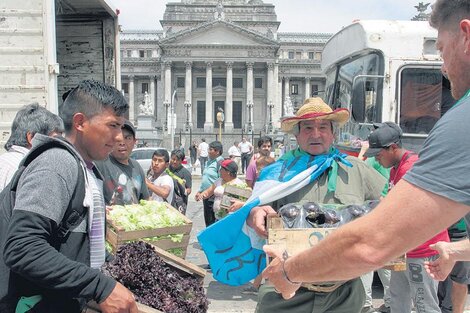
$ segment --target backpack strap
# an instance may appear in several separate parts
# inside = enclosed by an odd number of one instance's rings
[[[85,177],[80,158],[69,144],[66,143],[67,140],[56,137],[57,140],[52,140],[33,148],[20,163],[19,170],[15,173],[14,180],[11,186],[10,190],[16,192],[19,179],[24,170],[34,159],[47,150],[53,148],[60,148],[68,151],[73,156],[77,163],[78,173],[77,183],[66,211],[62,220],[58,226],[58,237],[62,240],[67,237],[71,230],[78,226],[86,216],[88,209],[82,205],[85,195]]]

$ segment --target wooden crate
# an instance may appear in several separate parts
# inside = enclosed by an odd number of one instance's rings
[[[309,228],[295,229],[285,228],[282,219],[278,215],[273,213],[268,215],[267,223],[268,231],[268,244],[277,246],[287,251],[289,255],[294,255],[314,245],[334,231],[337,228]]]
[[[126,231],[114,223],[111,219],[107,218],[106,229],[106,239],[112,247],[113,253],[122,245],[128,241],[139,240],[146,241],[165,250],[176,248],[182,248],[183,252],[182,258],[186,257],[188,243],[189,245],[190,234],[192,227],[192,221],[184,215],[167,203],[164,202],[168,209],[181,216],[181,217],[186,223],[186,224],[178,226],[167,227],[143,230],[130,231]],[[183,234],[182,242],[174,242],[170,239],[162,239],[155,241],[151,241],[145,238],[169,235],[174,235],[177,234]]]
[[[267,225],[268,229],[268,244],[275,245],[287,251],[289,255],[294,255],[314,245],[334,231],[336,228],[314,228],[292,229],[285,228],[282,219],[278,215],[273,213],[268,215]],[[383,266],[383,268],[395,271],[402,271],[406,270],[406,258],[403,256]]]
[[[230,208],[232,199],[238,200],[243,199],[245,199],[241,201],[246,201],[251,195],[252,191],[251,189],[247,189],[241,188],[231,185],[226,185],[224,189],[224,193],[220,206],[223,209],[227,210]]]
[[[179,274],[184,277],[191,276],[195,278],[203,285],[204,279],[207,273],[205,270],[191,263],[168,252],[158,247],[159,246],[152,245],[155,251],[162,259],[165,263]],[[161,311],[140,303],[137,303],[139,313],[166,313]],[[101,312],[96,302],[92,301],[87,304],[87,308],[84,313],[99,313]]]

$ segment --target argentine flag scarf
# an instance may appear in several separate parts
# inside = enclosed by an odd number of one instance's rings
[[[346,156],[333,148],[326,154],[313,156],[299,149],[290,151],[284,155],[277,161],[264,168],[256,182],[252,195],[240,209],[215,223],[198,234],[198,240],[207,257],[215,279],[226,284],[236,286],[244,284],[259,275],[266,266],[265,252],[261,249],[266,240],[259,237],[245,222],[250,213],[251,209],[257,206],[267,204],[282,198],[298,190],[314,181],[327,169],[331,168],[328,172],[328,190],[334,191],[336,187],[336,181],[338,162],[341,162],[348,166],[352,166],[350,162],[346,160]]]

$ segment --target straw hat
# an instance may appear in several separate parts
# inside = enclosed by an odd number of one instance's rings
[[[314,120],[330,120],[339,124],[339,126],[343,126],[349,119],[349,111],[345,108],[340,108],[333,111],[321,98],[317,97],[313,97],[305,100],[303,106],[299,108],[295,116],[291,117],[284,118],[281,122],[281,130],[288,133],[292,133],[293,127],[301,121]]]

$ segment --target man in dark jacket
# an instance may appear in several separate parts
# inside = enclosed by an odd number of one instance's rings
[[[68,151],[58,148],[49,149],[36,158],[24,171],[19,181],[16,199],[8,229],[2,230],[5,240],[1,261],[11,270],[9,280],[0,277],[0,290],[8,289],[7,295],[0,294],[0,312],[12,312],[20,296],[38,300],[34,307],[34,312],[81,312],[86,301],[95,300],[99,305],[102,312],[138,312],[132,293],[123,286],[100,272],[105,256],[104,238],[105,216],[102,183],[95,175],[93,161],[105,159],[112,150],[121,131],[124,120],[123,116],[128,109],[126,101],[117,89],[96,81],[83,81],[69,93],[60,109],[60,115],[64,122],[66,137],[82,160],[82,166],[77,166],[77,161]],[[88,216],[63,240],[59,240],[57,227],[66,211],[77,183],[78,171],[84,171],[86,183],[84,206],[88,207]],[[33,141],[33,145],[50,140],[58,140],[38,134]]]

